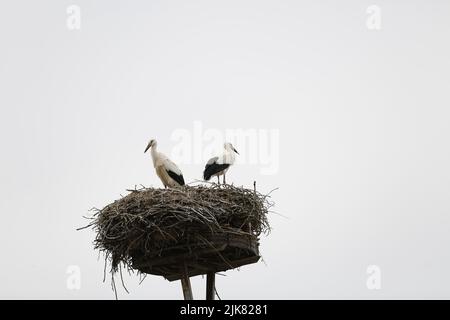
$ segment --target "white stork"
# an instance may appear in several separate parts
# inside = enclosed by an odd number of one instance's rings
[[[204,179],[208,181],[213,176],[217,176],[218,183],[220,183],[219,175],[223,175],[223,183],[226,183],[225,175],[229,168],[235,161],[235,153],[239,154],[237,150],[233,146],[231,143],[224,143],[224,152],[221,156],[217,156],[210,159],[207,163],[204,170],[203,175]]]
[[[148,143],[144,153],[151,148],[151,154],[155,170],[158,176],[162,182],[165,188],[169,187],[173,188],[174,187],[182,186],[185,184],[183,176],[181,171],[176,164],[171,161],[166,155],[157,151],[157,141],[153,139]]]

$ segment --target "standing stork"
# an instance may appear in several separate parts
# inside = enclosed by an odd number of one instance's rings
[[[165,155],[157,151],[157,141],[153,139],[148,143],[144,153],[151,148],[151,155],[156,173],[162,182],[165,188],[169,187],[170,188],[181,186],[185,184],[183,176],[181,171],[174,162],[173,162]]]
[[[223,184],[227,183],[226,182],[225,175],[229,168],[235,161],[235,154],[233,153],[239,154],[237,150],[233,146],[231,143],[224,143],[224,152],[221,156],[217,156],[210,159],[207,163],[204,170],[203,175],[204,179],[208,181],[213,176],[217,176],[218,181],[219,185],[220,183],[219,175],[223,175]]]

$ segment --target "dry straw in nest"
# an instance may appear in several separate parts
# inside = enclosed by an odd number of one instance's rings
[[[133,257],[140,256],[149,259],[160,257],[165,250],[175,247],[190,251],[190,244],[204,242],[212,234],[248,234],[256,237],[270,230],[267,215],[272,204],[268,195],[264,195],[254,190],[228,185],[212,185],[185,186],[179,189],[162,189],[146,188],[131,190],[129,194],[97,211],[92,218],[92,222],[87,227],[93,227],[97,234],[94,244],[95,248],[106,253],[106,259],[110,261],[113,274],[122,262],[129,270],[133,268]]]

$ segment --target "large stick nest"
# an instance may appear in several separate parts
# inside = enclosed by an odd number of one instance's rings
[[[121,262],[131,270],[133,265],[133,257],[139,256],[149,259],[160,257],[166,249],[177,247],[189,248],[190,244],[205,242],[208,237],[213,234],[246,234],[257,237],[262,233],[267,233],[270,229],[267,218],[268,211],[272,205],[268,195],[264,195],[254,190],[228,185],[212,184],[208,186],[185,186],[179,189],[164,189],[146,188],[131,190],[129,194],[99,210],[94,214],[92,222],[86,227],[93,227],[97,234],[94,242],[95,248],[106,253],[106,259],[110,261],[112,272],[116,272]]]

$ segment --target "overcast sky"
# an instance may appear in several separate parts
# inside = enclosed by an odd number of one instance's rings
[[[93,207],[102,208],[135,185],[160,186],[149,155],[142,152],[150,138],[157,138],[160,150],[175,158],[188,182],[200,178],[207,157],[220,150],[224,140],[231,139],[241,155],[226,180],[250,188],[255,179],[261,193],[279,187],[273,195],[275,210],[287,218],[274,214],[269,217],[274,231],[260,242],[263,261],[217,277],[217,290],[223,299],[384,298],[450,298],[450,153],[449,149],[450,83],[450,1],[369,1],[205,0],[201,1],[11,0],[2,2],[0,13],[0,137],[1,149],[0,298],[114,299],[109,282],[103,283],[103,261],[93,249],[94,232],[74,230],[87,222],[82,218]],[[151,275],[139,286],[137,276],[125,276],[130,295],[119,287],[119,299],[181,299],[181,284]],[[375,265],[381,286],[377,291],[367,285],[368,267]],[[194,298],[204,298],[205,278],[193,277]],[[66,286],[72,270],[80,270],[80,289]],[[79,30],[76,19],[77,9],[81,10]],[[242,140],[243,132],[252,137]]]

